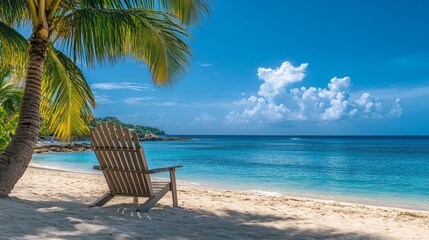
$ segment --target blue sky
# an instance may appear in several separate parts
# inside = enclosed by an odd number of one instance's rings
[[[212,16],[199,27],[191,29],[193,38],[190,42],[193,55],[188,73],[169,88],[153,87],[147,67],[141,63],[132,61],[121,63],[111,67],[83,69],[98,101],[95,116],[116,116],[125,122],[155,126],[165,130],[170,134],[262,134],[297,135],[320,134],[326,135],[365,134],[429,134],[429,29],[427,29],[429,1],[343,0],[312,1],[308,0],[292,1],[269,0],[258,3],[242,0],[219,0],[212,3]]]

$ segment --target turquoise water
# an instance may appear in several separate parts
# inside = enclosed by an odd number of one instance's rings
[[[178,179],[185,183],[203,186],[276,193],[302,197],[329,199],[378,205],[404,207],[429,211],[429,137],[294,137],[272,136],[192,136],[195,140],[185,141],[143,142],[150,168],[154,168],[175,165],[184,165],[182,169],[178,170]],[[91,172],[92,166],[98,164],[94,152],[82,152],[78,153],[33,154],[32,163],[69,170]]]

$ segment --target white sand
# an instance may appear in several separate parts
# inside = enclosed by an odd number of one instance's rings
[[[104,207],[89,208],[88,204],[103,194],[107,187],[102,176],[41,169],[29,168],[12,193],[10,199],[0,199],[0,239],[429,239],[429,212],[423,212],[392,208],[375,207],[363,205],[273,196],[239,192],[191,188],[179,186],[179,202],[181,208],[171,208],[171,195],[169,194],[161,200],[159,204],[148,213],[135,212],[136,205],[132,204],[132,198],[115,198]]]

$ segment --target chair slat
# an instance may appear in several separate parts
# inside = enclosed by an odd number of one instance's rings
[[[145,156],[144,149],[140,147],[140,144],[137,133],[136,132],[132,132],[131,134],[134,145],[139,147],[139,150],[136,155],[137,157],[137,163],[140,164],[141,169],[148,170],[148,167],[147,162]],[[147,175],[143,175],[143,178],[145,182],[147,187],[147,191],[151,193],[153,192],[151,184],[150,176],[146,174]]]
[[[104,123],[102,124],[100,124],[99,131],[99,136],[102,143],[104,147],[110,148],[111,147],[106,137],[106,135],[109,133],[105,131],[105,128],[106,124]],[[122,181],[118,173],[116,172],[112,172],[113,178],[112,177],[113,182],[117,188],[117,192],[123,192],[126,190],[124,190],[122,185]],[[113,166],[114,157],[112,153],[113,152],[107,151],[105,152],[106,159],[105,157],[106,161],[107,167],[111,168],[115,168],[114,164]]]
[[[121,147],[119,143],[112,123],[108,123],[104,126],[106,127],[105,131],[108,132],[108,133],[106,137],[110,145],[111,145],[113,149],[117,149]],[[130,179],[129,173],[122,171],[117,173],[120,176],[122,181],[121,184],[124,190],[129,193],[134,193],[135,191],[130,183],[129,179]],[[113,151],[112,154],[114,157],[113,161],[113,165],[119,168],[125,169],[123,162],[123,152],[119,151]]]
[[[96,127],[91,133],[90,137],[91,139],[91,143],[93,147],[98,147],[102,145],[99,135],[99,131]],[[106,172],[103,174],[105,178],[110,190],[114,192],[117,192],[118,190],[116,186],[113,181],[113,174],[109,172]],[[99,161],[100,165],[100,167],[107,167],[107,165],[105,157],[106,152],[99,151],[95,151],[96,156]]]
[[[148,169],[145,156],[144,149],[142,148],[139,149],[141,150],[136,153],[137,158],[137,162],[138,162],[143,166],[141,166],[143,170],[148,170]],[[143,177],[144,181],[146,182],[147,190],[149,193],[153,193],[150,176],[149,174],[144,174]]]
[[[114,143],[118,148],[122,148],[126,147],[121,140],[121,136],[123,139],[123,135],[121,127],[117,124],[115,128],[112,123],[109,126],[110,133],[112,134]],[[133,179],[134,177],[133,173],[127,172],[126,171],[127,180],[130,187],[132,193],[138,194],[137,186],[135,183]],[[127,155],[129,155],[126,151],[122,151],[119,153],[122,166],[125,169],[131,169],[128,164],[127,159]]]
[[[125,148],[129,150],[128,151],[124,151],[124,164],[129,168],[127,169],[132,169],[137,170],[134,165],[133,162],[133,155],[130,153],[133,151],[137,151],[137,149],[133,148],[127,144],[127,142],[124,137],[124,132],[122,128],[118,125],[117,126],[117,133],[118,139],[123,149]],[[145,194],[144,188],[141,186],[144,186],[144,183],[140,181],[139,176],[138,178],[139,173],[131,173],[130,176],[131,176],[131,180],[137,193],[144,194]]]
[[[145,176],[140,174],[137,177],[141,185],[141,191],[147,193],[152,193],[152,190],[148,187],[148,183],[147,178],[142,177]],[[138,151],[136,152],[130,152],[130,154],[132,161],[131,161],[134,168],[134,169],[143,170],[147,170],[140,167],[142,166],[139,164],[138,157],[137,158]],[[132,141],[130,132],[128,128],[123,128],[125,140],[126,140],[128,147],[132,147],[131,146],[135,147],[137,146],[134,146]],[[140,147],[139,144],[137,147]],[[150,183],[150,178],[149,181]]]

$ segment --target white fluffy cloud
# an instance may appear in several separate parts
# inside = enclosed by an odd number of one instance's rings
[[[280,94],[288,84],[297,82],[302,81],[305,75],[305,70],[308,64],[306,63],[302,64],[298,67],[294,67],[291,63],[286,61],[278,68],[274,70],[270,68],[258,68],[258,74],[259,79],[263,80],[264,82],[260,87],[258,95],[267,99],[270,99]]]
[[[394,104],[392,110],[386,112],[383,108],[382,102],[376,98],[372,98],[370,94],[366,92],[354,99],[350,92],[351,80],[349,77],[338,78],[336,77],[332,78],[328,84],[327,88],[306,87],[294,88],[287,88],[290,84],[299,82],[303,80],[305,76],[305,71],[308,65],[305,63],[295,68],[290,62],[284,62],[280,67],[274,70],[262,68],[258,68],[258,76],[263,82],[260,86],[257,96],[253,95],[235,102],[236,105],[244,107],[243,111],[232,111],[224,118],[229,122],[233,123],[268,122],[276,122],[286,120],[292,120],[325,121],[349,118],[369,118],[400,117],[402,114],[402,108],[399,103],[399,98]]]

